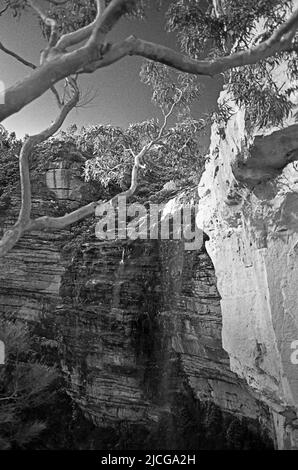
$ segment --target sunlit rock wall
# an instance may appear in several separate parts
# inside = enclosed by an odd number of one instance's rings
[[[297,412],[298,400],[298,365],[292,363],[291,359],[293,342],[298,339],[298,175],[295,164],[289,162],[298,156],[298,126],[291,118],[283,127],[262,131],[248,128],[243,110],[235,110],[234,114],[224,126],[216,124],[212,127],[211,145],[208,163],[199,187],[200,205],[198,223],[211,238],[207,243],[207,249],[214,264],[221,301],[223,321],[223,344],[230,357],[231,368],[250,385],[271,408],[275,417],[278,443],[280,448],[296,448],[298,444]],[[220,100],[227,99],[223,91]]]

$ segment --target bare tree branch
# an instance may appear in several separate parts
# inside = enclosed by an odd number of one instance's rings
[[[5,103],[0,105],[0,122],[20,110],[25,106],[44,94],[50,87],[70,75],[74,75],[78,72],[90,72],[102,67],[105,67],[119,60],[128,55],[131,49],[131,37],[126,40],[115,44],[108,48],[107,52],[102,57],[102,52],[94,47],[90,48],[83,46],[82,48],[55,58],[39,67],[31,74],[5,91]],[[90,66],[93,61],[96,66],[95,68]]]
[[[91,34],[95,25],[96,20],[93,21],[93,22],[78,30],[61,36],[56,45],[56,46],[55,50],[64,52],[66,49],[72,46],[77,45],[90,37]]]
[[[237,52],[228,56],[220,57],[214,60],[204,60],[200,61],[192,59],[177,52],[167,47],[150,42],[135,38],[130,55],[134,55],[141,56],[168,66],[180,71],[196,75],[203,75],[212,77],[227,70],[241,66],[254,64],[283,51],[290,50],[291,46],[289,41],[282,40],[275,42],[268,40],[249,50]]]
[[[96,201],[98,202],[93,202],[74,211],[61,217],[52,217],[46,216],[31,220],[27,227],[26,226],[26,231],[42,231],[47,230],[51,231],[60,230],[65,228],[72,224],[77,222],[87,217],[87,216],[94,215],[97,205],[103,201]],[[0,254],[1,257],[1,251]]]
[[[26,66],[34,70],[36,69],[36,65],[35,65],[32,63],[23,58],[19,55],[9,49],[4,46],[2,42],[0,42],[0,50],[1,50],[8,55],[9,55],[14,58],[21,63]]]
[[[250,49],[212,60],[197,61],[166,47],[139,39],[132,36],[119,43],[105,46],[101,43],[90,41],[85,45],[71,52],[61,54],[57,56],[57,48],[51,48],[54,54],[52,58],[49,52],[47,61],[21,82],[8,89],[5,94],[5,104],[0,105],[0,122],[15,113],[40,96],[54,84],[66,77],[77,73],[92,72],[99,68],[105,67],[119,60],[128,55],[137,55],[169,66],[181,71],[197,75],[213,76],[236,67],[253,64],[283,51],[292,50],[292,38],[298,27],[298,9],[290,17],[269,39]],[[96,36],[101,41],[103,36],[112,28],[123,14],[137,2],[133,0],[113,0],[101,16],[97,28]],[[63,40],[68,41],[71,36],[67,35]],[[87,35],[85,29],[84,37],[89,36],[90,30]],[[81,37],[81,29],[76,33]]]
[[[51,231],[60,230],[89,216],[94,215],[97,206],[104,201],[95,201],[72,212],[61,217],[53,217],[45,216],[32,220],[28,220],[28,201],[26,205],[27,211],[26,216],[27,223],[23,229],[23,231],[18,231],[15,227],[17,238],[13,238],[13,232],[11,235],[11,248],[24,232],[38,231],[42,231],[46,230]],[[139,169],[144,168],[143,161],[145,156],[154,145],[159,143],[162,138],[165,138],[165,131],[169,118],[172,114],[175,108],[181,99],[182,93],[179,96],[172,105],[168,113],[164,114],[164,120],[157,137],[144,146],[140,152],[136,155],[132,152],[134,159],[134,163],[131,175],[131,183],[129,189],[119,194],[110,200],[111,205],[117,205],[119,197],[123,197],[130,198],[136,191],[138,184]],[[35,136],[35,139],[39,139],[46,140],[45,133],[41,135]],[[8,250],[1,252],[1,241],[0,243],[0,257],[7,253]],[[31,145],[34,146],[41,142],[38,140],[38,142],[34,141]],[[29,198],[29,193],[27,196],[27,202]]]
[[[89,40],[88,45],[92,46],[94,44],[102,44],[106,36],[124,14],[130,12],[136,3],[136,1],[132,0],[124,1],[116,0],[110,3],[110,5],[104,10],[102,10],[103,5],[101,4],[104,2],[97,0],[98,9],[98,13],[92,33]]]
[[[112,199],[111,202],[113,205],[117,204],[118,198],[123,197],[130,198],[135,192],[138,186],[138,180],[139,170],[144,167],[143,160],[145,156],[151,148],[155,145],[159,143],[162,138],[165,138],[165,130],[169,119],[173,112],[175,108],[179,103],[182,97],[182,93],[179,89],[179,96],[174,101],[169,110],[168,113],[164,114],[164,120],[157,137],[144,146],[140,152],[136,155],[132,152],[134,156],[134,164],[132,169],[131,178],[131,183],[129,189],[119,194]]]
[[[60,128],[69,112],[75,107],[79,99],[79,91],[74,81],[71,81],[73,95],[69,102],[65,104],[56,120],[47,129],[36,135],[28,137],[22,147],[19,160],[21,189],[21,207],[18,219],[15,225],[10,230],[6,231],[0,243],[0,257],[4,256],[17,242],[28,228],[31,223],[30,217],[31,213],[31,188],[29,166],[29,157],[36,146],[50,137]]]
[[[2,42],[0,42],[0,50],[1,50],[8,55],[14,58],[21,63],[26,66],[34,70],[38,67],[37,66],[23,58],[19,55],[4,46]],[[61,107],[62,103],[58,92],[54,86],[50,86],[50,89],[54,95],[57,101],[59,107]]]
[[[90,24],[74,32],[72,32],[62,36],[58,42],[55,49],[58,51],[64,51],[71,46],[77,45],[82,42],[90,38],[95,30],[95,39],[98,39],[99,32],[104,34],[105,37],[107,34],[124,14],[136,4],[136,0],[113,0],[105,10],[104,8],[105,2],[97,0],[98,12],[94,21]],[[91,45],[94,45],[96,41],[94,39]],[[100,42],[98,42],[96,47],[100,46]]]
[[[269,40],[273,43],[280,41],[284,38],[287,40],[289,39],[289,35],[290,33],[290,38],[291,40],[293,36],[297,30],[298,26],[298,10],[297,10],[293,12],[293,13],[286,22],[279,27],[273,34]]]

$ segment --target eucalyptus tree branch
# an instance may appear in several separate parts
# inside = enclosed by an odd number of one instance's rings
[[[26,231],[27,231],[31,224],[31,189],[29,165],[29,157],[36,146],[50,137],[59,130],[65,119],[69,113],[78,103],[80,94],[77,85],[72,79],[70,83],[72,88],[73,94],[72,98],[64,105],[55,121],[46,129],[40,133],[33,136],[28,137],[23,144],[20,154],[19,161],[20,174],[21,192],[21,207],[17,221],[11,229],[5,232],[0,242],[0,257],[4,256],[17,242]]]
[[[195,60],[181,54],[167,47],[150,42],[135,38],[134,44],[133,44],[129,55],[133,55],[144,57],[155,62],[159,62],[182,72],[197,75],[209,76],[212,77],[233,68],[247,65],[251,65],[281,52],[290,50],[291,46],[290,41],[283,40],[275,42],[268,40],[263,42],[257,46],[248,50],[238,52],[212,60]]]
[[[101,47],[107,35],[110,31],[116,24],[124,14],[131,12],[131,11],[137,2],[136,0],[113,0],[101,14],[100,13],[101,10],[99,6],[98,10],[99,12],[95,21],[95,25],[92,32],[87,44],[88,46],[97,45],[97,47]],[[98,5],[103,2],[97,1]]]
[[[56,45],[56,50],[63,51],[72,46],[77,45],[90,37],[97,22],[100,15],[101,15],[105,5],[102,5],[106,2],[101,2],[97,0],[97,7],[98,9],[97,16],[93,22],[78,30],[65,34],[61,36]]]
[[[31,75],[7,90],[5,94],[5,104],[0,105],[0,122],[21,109],[27,104],[39,97],[53,85],[64,78],[78,72],[82,73],[92,72],[99,68],[105,67],[129,55],[141,56],[167,65],[181,71],[197,75],[206,75],[213,76],[229,69],[245,65],[253,64],[283,51],[291,50],[292,44],[291,37],[298,27],[298,8],[290,17],[271,37],[252,48],[212,60],[195,60],[181,54],[169,48],[139,39],[132,36],[119,43],[110,45],[103,50],[103,45],[94,41],[74,51],[54,56],[49,55],[47,61],[33,71]],[[128,4],[130,8],[137,2],[133,0],[113,0],[100,17],[100,28],[97,30],[104,34],[110,30],[127,10]]]
[[[97,10],[97,14],[96,21],[98,21],[98,20],[101,16],[102,15],[104,10],[106,6],[106,0],[96,0]]]
[[[4,104],[0,104],[0,122],[20,110],[25,106],[44,94],[50,87],[70,75],[74,75],[78,72],[91,72],[98,68],[105,67],[118,61],[129,54],[131,47],[131,38],[110,46],[102,58],[102,50],[99,50],[95,47],[89,48],[85,46],[77,50],[59,56],[45,62],[28,76],[5,91],[5,100]],[[93,60],[96,65],[96,69],[92,65]]]
[[[44,216],[30,221],[25,231],[42,231],[46,230],[51,231],[60,230],[65,228],[87,217],[95,214],[96,207],[103,201],[95,201],[72,212],[61,217],[54,217]]]
[[[236,67],[254,64],[280,52],[293,50],[292,39],[298,28],[298,8],[289,18],[270,38],[249,49],[212,60],[195,60],[164,46],[145,41],[131,36],[125,40],[115,44],[103,46],[102,39],[125,13],[136,4],[138,0],[112,0],[101,16],[96,28],[95,40],[90,40],[83,46],[71,52],[58,54],[59,49],[52,48],[46,61],[22,81],[11,87],[5,93],[5,103],[0,106],[0,122],[4,119],[15,113],[47,91],[53,85],[67,76],[77,73],[90,73],[97,69],[105,67],[120,60],[126,56],[140,56],[167,65],[183,72],[199,75],[213,76]],[[80,30],[76,33],[81,34]]]
[[[105,1],[97,0],[97,15],[93,29],[88,44],[101,44],[109,32],[118,21],[125,13],[129,12],[136,2],[135,0],[122,1],[118,0],[112,1],[109,6],[105,10]]]
[[[292,39],[298,28],[298,10],[297,8],[292,14],[287,21],[282,24],[272,35],[269,39],[272,43],[277,42],[281,42],[284,38],[287,42],[287,40]]]
[[[164,132],[167,125],[169,117],[171,116],[175,108],[180,101],[182,97],[182,92],[183,91],[179,90],[179,96],[172,104],[168,112],[169,113],[164,114],[164,120],[160,130],[158,136],[143,147],[141,151],[135,155],[131,148],[131,152],[134,157],[134,163],[131,174],[131,183],[129,188],[116,196],[110,201],[113,205],[117,204],[118,197],[124,197],[128,198],[132,196],[135,192],[138,186],[138,178],[140,169],[144,168],[143,160],[146,155],[154,145],[158,144],[162,138],[165,138]]]
[[[32,62],[28,61],[13,51],[12,51],[4,46],[2,42],[0,42],[0,50],[14,58],[21,63],[26,66],[34,70],[36,69],[36,64],[35,66]]]
[[[138,154],[134,155],[134,163],[131,174],[131,182],[130,186],[127,190],[122,192],[111,199],[110,203],[113,205],[117,205],[119,196],[120,197],[130,198],[135,192],[137,188],[138,184],[138,180],[139,170],[144,167],[143,166],[142,162],[145,155],[146,155],[150,148],[150,144],[145,145],[142,149]]]
[[[77,45],[82,42],[89,39],[89,41],[94,33],[92,44],[94,45],[99,38],[99,34],[105,36],[125,13],[135,5],[136,0],[113,0],[105,9],[105,2],[101,0],[97,0],[97,15],[94,21],[88,25],[76,31],[63,35],[58,42],[55,49],[58,51],[64,51],[71,46]],[[100,47],[100,42],[96,45]]]
[[[53,231],[63,229],[87,217],[95,214],[96,207],[100,204],[107,201],[100,201],[102,200],[92,202],[72,212],[61,217],[52,217],[46,216],[31,220],[26,229],[26,231],[42,231],[46,230]],[[149,149],[149,145],[145,145],[138,155],[134,155],[134,165],[132,170],[131,183],[130,188],[116,196],[109,201],[113,205],[117,205],[119,195],[120,196],[130,198],[134,193],[137,187],[138,181],[138,174],[139,170],[142,166],[141,161]]]
[[[38,67],[36,65],[29,61],[28,61],[19,55],[4,46],[2,42],[0,42],[0,50],[1,50],[8,55],[12,57],[24,65],[32,69],[33,70],[34,70]],[[61,107],[62,103],[59,94],[54,85],[53,84],[50,88],[56,99],[59,107]]]

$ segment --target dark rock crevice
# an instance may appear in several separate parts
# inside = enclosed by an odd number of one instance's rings
[[[249,145],[244,141],[243,147],[235,157],[232,163],[232,167],[233,173],[237,181],[250,185],[254,185],[274,178],[281,174],[284,168],[289,164],[298,160],[298,124],[292,125],[275,131],[267,135],[257,135]]]

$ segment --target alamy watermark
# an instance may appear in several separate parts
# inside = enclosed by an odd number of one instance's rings
[[[97,238],[104,240],[126,239],[135,240],[140,239],[144,240],[149,239],[154,240],[158,239],[165,240],[183,240],[185,243],[185,250],[199,250],[203,244],[203,231],[198,228],[197,219],[198,208],[197,205],[189,204],[174,205],[176,202],[165,204],[154,204],[150,203],[148,207],[138,203],[128,204],[125,196],[118,196],[116,209],[110,202],[97,206],[95,214],[99,219],[97,223],[95,233]]]

